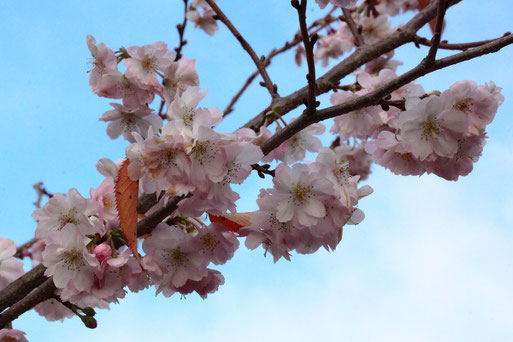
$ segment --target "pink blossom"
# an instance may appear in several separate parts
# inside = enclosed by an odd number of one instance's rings
[[[152,193],[156,191],[167,191],[173,194],[181,195],[186,194],[193,189],[189,181],[189,176],[191,162],[185,151],[184,139],[178,135],[164,135],[160,137],[153,135],[144,140],[140,136],[135,135],[137,141],[133,144],[127,147],[126,154],[130,161],[128,172],[129,176],[134,180],[141,179],[141,188],[144,193]]]
[[[218,290],[219,286],[224,284],[225,280],[222,274],[218,271],[210,269],[206,269],[208,270],[208,274],[199,281],[189,280],[182,286],[176,289],[176,291],[183,295],[186,295],[195,292],[199,294],[201,298],[206,299],[208,295],[214,293]]]
[[[318,135],[323,134],[325,130],[325,126],[321,123],[317,123],[309,126],[296,134],[283,143],[286,147],[281,147],[287,151],[282,157],[285,163],[291,163],[303,160],[306,155],[306,151],[317,152],[321,148],[322,144],[320,140],[313,135]]]
[[[330,3],[335,6],[343,7],[348,8],[353,7],[356,5],[356,1],[358,0],[316,0],[316,3],[321,7],[319,8],[323,9],[328,5],[326,4]]]
[[[104,113],[100,120],[109,123],[107,127],[107,133],[111,139],[115,139],[122,135],[128,142],[134,142],[133,133],[137,133],[145,138],[151,126],[151,128],[156,134],[163,124],[162,120],[158,115],[154,114],[152,109],[146,107],[134,108],[129,108],[116,103],[110,103],[115,108]]]
[[[174,288],[184,286],[188,280],[199,281],[208,274],[207,268],[208,260],[201,251],[203,246],[199,240],[191,236],[187,235],[177,226],[170,226],[164,223],[160,223],[153,231],[151,236],[145,239],[143,243],[143,249],[146,253],[145,259],[145,265],[150,266],[149,271],[152,278],[158,285],[157,293],[162,292],[166,296],[170,295],[174,292]]]
[[[158,71],[164,72],[174,61],[175,57],[174,53],[168,50],[167,44],[163,42],[157,42],[153,44],[141,46],[132,46],[127,48],[127,52],[131,56],[124,62],[127,68],[125,74],[127,78],[137,83],[140,87],[156,93],[161,93],[162,86],[157,78],[156,73]]]
[[[90,188],[90,197],[92,201],[96,204],[96,211],[98,212],[98,216],[100,220],[110,222],[117,222],[118,213],[117,212],[115,196],[114,187],[114,179],[108,176],[96,189]]]
[[[42,254],[43,258],[43,264],[46,268],[45,274],[47,277],[52,276],[56,287],[62,289],[71,284],[79,291],[86,291],[90,289],[93,284],[95,272],[99,271],[99,263],[94,254],[89,253],[86,247],[90,240],[68,225],[62,229],[60,233],[53,236],[53,239],[47,245]]]
[[[425,171],[426,163],[419,160],[409,152],[409,147],[405,146],[398,136],[391,132],[387,131],[381,131],[376,138],[366,143],[365,148],[366,152],[372,155],[373,161],[377,164],[382,166],[390,170],[395,174],[402,175],[422,175]]]
[[[277,210],[276,217],[280,222],[292,221],[294,226],[308,226],[316,224],[320,218],[325,217],[326,213],[323,202],[335,199],[335,195],[332,184],[326,179],[322,177],[314,177],[311,172],[308,166],[301,164],[294,164],[291,168],[281,163],[275,170],[276,174],[273,180],[275,191],[273,195]]]
[[[173,62],[169,67],[165,69],[163,80],[164,89],[163,94],[166,103],[170,103],[174,100],[177,93],[180,95],[187,90],[187,88],[200,85],[198,75],[195,69],[195,59],[188,59],[184,56],[177,62]]]
[[[37,238],[53,237],[55,232],[61,231],[66,226],[71,226],[84,234],[93,234],[99,232],[98,226],[93,224],[89,219],[87,215],[90,201],[81,196],[77,189],[73,188],[68,190],[67,194],[56,193],[42,208],[37,209],[33,212],[32,216],[38,223],[35,234]]]
[[[96,93],[101,82],[103,76],[111,72],[118,72],[116,56],[113,51],[107,47],[104,43],[96,44],[95,38],[90,35],[87,35],[86,40],[89,49],[93,58],[92,64],[93,68],[88,72],[90,73],[89,82],[94,92]]]
[[[322,66],[324,67],[328,66],[330,58],[337,59],[345,53],[351,51],[354,46],[354,39],[349,28],[345,22],[341,22],[338,30],[329,34],[325,37],[320,40],[316,45],[315,58],[316,61],[322,61]]]
[[[448,98],[446,99],[452,103],[453,110],[462,112],[467,115],[469,123],[469,132],[473,134],[478,134],[479,130],[483,129],[492,122],[499,105],[496,99],[487,86],[478,86],[474,81],[459,81],[452,85],[449,90],[442,93],[441,97]]]
[[[16,252],[16,246],[12,240],[8,239],[0,238],[0,289],[4,288],[10,283],[20,277],[25,273],[23,269],[23,263],[14,256]]]
[[[0,341],[3,342],[28,342],[28,341],[25,337],[25,332],[15,329],[1,329],[0,332]]]
[[[35,306],[35,311],[49,321],[59,321],[63,322],[65,318],[71,318],[76,315],[68,308],[55,299],[52,298],[41,303]]]
[[[357,175],[360,176],[359,181],[365,180],[371,172],[371,167],[372,159],[370,155],[365,151],[365,144],[362,143],[355,146],[350,146],[346,144],[343,144],[335,148],[334,151],[338,159],[345,160],[348,162],[348,166],[347,170],[350,175],[353,176]]]
[[[482,152],[485,142],[485,135],[482,131],[480,135],[472,135],[468,137],[459,139],[458,142],[458,150],[454,156],[450,158],[440,157],[428,164],[427,169],[427,173],[433,173],[447,180],[456,181],[461,176],[466,176],[472,171],[474,162],[477,162]]]
[[[383,121],[380,115],[381,108],[377,106],[371,106],[338,116],[334,118],[334,124],[329,131],[335,134],[339,134],[341,139],[344,140],[352,136],[363,139],[371,136],[374,132],[383,122]],[[331,103],[335,105],[343,103],[359,96],[351,92],[339,91],[332,94],[330,98]]]
[[[457,138],[468,129],[468,119],[464,112],[451,110],[451,103],[447,97],[430,96],[412,104],[408,100],[406,103],[406,110],[399,115],[398,123],[402,140],[408,145],[412,154],[421,161],[426,159],[432,153],[444,157],[451,157],[457,152],[458,146]]]
[[[98,96],[115,99],[123,98],[123,105],[129,108],[137,108],[144,107],[152,102],[154,98],[154,93],[142,88],[137,84],[129,79],[118,71],[114,72],[111,72],[103,76],[100,83],[95,91]]]
[[[239,248],[239,242],[235,236],[234,233],[226,229],[224,225],[218,223],[214,223],[201,229],[197,237],[201,242],[203,246],[202,251],[211,262],[216,265],[221,265],[225,263],[233,257],[234,253]]]
[[[200,29],[210,36],[213,36],[218,29],[217,21],[214,19],[215,13],[210,7],[204,0],[194,0],[191,5],[189,10],[186,13],[186,18],[190,21],[195,23],[195,27]]]

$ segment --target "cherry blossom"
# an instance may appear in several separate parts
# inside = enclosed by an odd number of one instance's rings
[[[163,125],[162,119],[158,115],[154,114],[152,109],[146,107],[134,108],[129,108],[117,103],[110,103],[115,108],[104,113],[100,120],[109,123],[107,127],[107,133],[111,139],[115,139],[122,135],[128,142],[134,142],[133,133],[137,133],[145,138],[150,128],[156,133]]]
[[[18,260],[14,255],[16,252],[16,246],[12,240],[8,239],[0,238],[0,289],[4,288],[10,283],[18,278],[24,274],[23,263]]]

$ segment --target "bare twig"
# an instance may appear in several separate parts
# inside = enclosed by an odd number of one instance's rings
[[[36,238],[32,238],[32,239],[25,243],[17,247],[16,252],[14,255],[16,257],[20,259],[22,259],[25,257],[24,252],[24,251],[28,249],[39,240]]]
[[[438,49],[440,44],[443,24],[446,10],[446,0],[438,0],[437,20],[435,27],[435,31],[433,35],[430,48],[426,57],[426,63],[434,63]]]
[[[454,50],[460,50],[464,51],[473,48],[478,47],[483,45],[494,41],[500,38],[499,38],[465,43],[449,43],[445,41],[442,41],[439,46],[439,49]],[[427,46],[431,46],[431,41],[427,38],[416,35],[414,38],[414,42],[417,44]],[[502,37],[506,36],[511,34],[511,32],[506,32]]]
[[[273,177],[275,177],[275,170],[270,170],[270,166],[271,165],[267,164],[262,165],[256,164],[251,165],[251,166],[253,170],[257,171],[258,174],[260,178],[265,178],[265,174],[267,174]]]
[[[308,83],[308,93],[306,99],[306,112],[310,114],[314,112],[318,104],[316,100],[316,81],[315,64],[313,52],[313,47],[318,38],[317,34],[310,38],[306,21],[306,16],[307,0],[301,0],[301,3],[297,0],[292,0],[291,5],[297,10],[301,34],[304,46],[308,69],[308,73],[306,76]]]
[[[348,26],[355,40],[355,44],[356,46],[360,46],[364,45],[364,40],[358,29],[358,28],[352,17],[351,12],[350,10],[346,8],[342,8],[343,13],[344,15],[344,19]]]
[[[43,196],[48,196],[48,198],[52,198],[53,196],[53,194],[48,192],[43,186],[43,181],[42,183],[41,181],[34,184],[33,187],[36,191],[37,195],[37,199],[33,204],[38,208],[42,207],[41,206],[41,203]]]
[[[177,25],[176,27],[179,35],[179,46],[174,49],[176,53],[175,62],[179,60],[182,56],[181,52],[183,48],[187,43],[187,42],[184,38],[184,34],[186,26],[188,21],[186,16],[188,8],[188,0],[183,0],[184,4],[184,18],[182,23]]]
[[[213,0],[205,0],[212,9],[216,13],[218,17],[227,27],[232,33],[239,42],[243,48],[248,53],[255,64],[259,72],[263,79],[266,88],[273,99],[279,96],[262,62],[253,49],[250,44],[246,41],[220,8],[217,5]]]
[[[293,40],[287,42],[280,48],[274,49],[268,54],[263,62],[265,66],[270,65],[272,59],[276,56],[280,54],[289,50],[294,47],[302,41],[302,36],[297,33]],[[258,70],[251,74],[241,88],[234,96],[224,111],[223,117],[231,113],[235,104],[253,81],[259,74]],[[324,17],[316,21],[310,25],[309,30],[319,25],[317,28],[310,33],[310,38],[324,28],[329,25],[336,19],[330,15],[333,13],[334,9],[333,9]]]

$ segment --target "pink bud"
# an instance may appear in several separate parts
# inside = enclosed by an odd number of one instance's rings
[[[94,248],[94,253],[100,264],[104,264],[107,260],[111,258],[112,254],[112,250],[110,246],[106,243],[102,243]]]

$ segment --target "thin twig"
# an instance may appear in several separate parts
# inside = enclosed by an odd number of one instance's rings
[[[301,0],[301,4],[298,0],[292,0],[291,5],[297,10],[301,34],[304,46],[308,69],[308,73],[306,76],[308,84],[308,92],[306,100],[306,112],[310,114],[314,112],[318,104],[316,100],[316,81],[315,64],[313,52],[313,46],[318,38],[317,34],[310,38],[306,21],[306,16],[307,0]]]
[[[293,40],[286,42],[282,47],[277,49],[273,49],[266,57],[264,62],[263,62],[266,67],[270,64],[272,59],[276,56],[280,54],[289,50],[294,47],[302,41],[302,36],[297,33]],[[249,86],[259,74],[258,69],[252,74],[250,75],[241,88],[234,96],[224,111],[223,117],[231,113],[235,104],[246,90]],[[337,19],[331,16],[334,10],[333,9],[324,17],[316,21],[310,25],[309,30],[313,28],[318,25],[320,26],[314,30],[310,34],[310,38],[324,28]]]
[[[43,181],[42,183],[41,181],[34,184],[33,187],[35,190],[37,194],[37,199],[33,204],[37,207],[35,208],[39,208],[41,207],[41,203],[43,196],[48,196],[48,198],[52,198],[53,196],[53,194],[48,192],[43,186]]]
[[[432,2],[417,14],[406,24],[384,39],[372,44],[367,44],[357,49],[349,56],[333,67],[316,81],[317,85],[317,94],[323,94],[333,89],[339,82],[343,78],[351,73],[358,68],[372,60],[409,42],[413,41],[417,31],[436,15],[437,7],[435,2]],[[242,127],[251,128],[257,131],[264,122],[266,114],[271,110],[278,111],[283,115],[290,112],[302,104],[302,99],[306,97],[308,92],[308,87],[304,87],[287,96],[280,98],[274,101],[246,124]],[[463,0],[447,0],[447,5],[451,6],[456,4]]]
[[[270,165],[268,164],[261,165],[257,164],[252,164],[251,166],[253,170],[257,171],[258,174],[260,178],[265,178],[265,174],[267,174],[273,177],[275,177],[275,170],[270,170]]]
[[[438,0],[438,4],[437,19],[435,27],[435,31],[433,35],[431,44],[430,48],[426,57],[426,63],[434,63],[441,39],[443,23],[446,10],[446,0]]]
[[[502,37],[486,40],[472,42],[464,43],[449,43],[446,41],[442,41],[439,46],[439,49],[454,50],[460,50],[464,51],[473,48],[478,47],[483,45],[494,41],[500,38],[511,34],[511,32],[506,32]],[[427,46],[431,46],[431,40],[427,39],[427,38],[416,35],[414,41],[414,43],[421,45]]]
[[[179,35],[179,46],[174,49],[176,53],[175,62],[180,60],[182,56],[181,52],[183,48],[187,43],[187,40],[184,39],[184,34],[186,26],[188,21],[186,16],[188,8],[188,0],[183,0],[184,4],[184,18],[182,23],[177,25],[176,27]]]
[[[273,99],[279,96],[262,62],[253,49],[249,43],[248,43],[234,26],[224,13],[217,5],[213,0],[205,0],[212,9],[216,13],[218,17],[227,27],[232,33],[239,42],[244,49],[248,53],[255,64],[259,72],[263,79],[266,88]]]
[[[364,41],[363,37],[360,33],[357,26],[352,17],[351,12],[350,10],[346,8],[342,8],[343,13],[344,15],[344,19],[348,26],[355,40],[355,45],[357,46],[361,46],[365,44]]]
[[[16,252],[14,255],[16,257],[20,259],[22,259],[27,255],[24,255],[24,251],[28,249],[40,239],[34,238],[32,238],[32,239],[21,245],[17,247]]]

